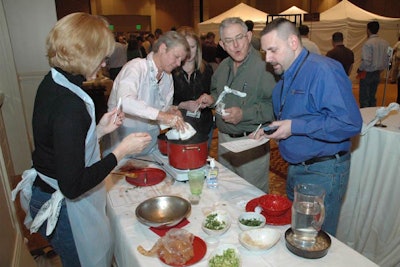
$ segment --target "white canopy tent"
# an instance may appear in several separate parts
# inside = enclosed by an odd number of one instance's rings
[[[216,40],[219,40],[219,25],[225,18],[232,17],[239,17],[243,20],[252,20],[254,23],[254,27],[253,31],[256,33],[260,32],[265,26],[266,20],[268,14],[245,4],[241,3],[236,6],[208,20],[198,24],[199,32],[201,33],[214,32],[216,35]]]
[[[301,14],[302,16],[302,21],[305,13],[306,15],[308,12],[297,7],[295,6],[293,6],[285,10],[278,14],[283,15],[294,15]]]
[[[343,0],[331,8],[320,14],[320,21],[316,22],[305,22],[310,28],[310,39],[318,45],[323,55],[332,48],[331,37],[334,32],[341,31],[344,36],[344,44],[354,52],[355,56],[355,63],[350,78],[354,81],[356,81],[356,71],[361,61],[361,54],[362,46],[367,39],[367,35],[366,31],[367,23],[373,20],[377,20],[380,24],[380,28],[378,35],[389,42],[390,45],[394,45],[396,42],[400,32],[400,18],[392,18],[380,16],[362,9],[353,4],[347,0]]]

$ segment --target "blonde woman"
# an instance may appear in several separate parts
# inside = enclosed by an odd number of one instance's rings
[[[185,37],[190,47],[190,54],[181,67],[176,68],[173,72],[174,86],[174,91],[173,104],[179,108],[185,121],[191,124],[200,135],[212,138],[213,122],[213,115],[210,108],[199,109],[199,103],[195,101],[204,93],[210,94],[211,79],[213,72],[212,67],[202,59],[202,49],[199,37],[197,35],[194,31],[193,28],[185,26],[186,27],[179,27],[177,31]]]
[[[35,149],[32,156],[33,168],[23,173],[23,179],[13,192],[13,199],[20,189],[22,206],[28,208],[25,223],[32,232],[38,232],[49,240],[54,249],[60,257],[64,267],[73,266],[110,266],[113,253],[113,242],[108,219],[105,213],[106,193],[103,180],[126,154],[140,152],[147,146],[152,138],[146,133],[139,133],[128,136],[109,154],[101,160],[98,141],[101,137],[113,131],[121,125],[125,115],[115,109],[104,115],[96,127],[94,105],[92,100],[81,88],[83,81],[94,79],[98,70],[105,65],[105,60],[114,50],[114,39],[107,22],[103,18],[83,13],[73,13],[59,20],[47,36],[47,54],[51,70],[44,78],[37,91],[32,120]]]

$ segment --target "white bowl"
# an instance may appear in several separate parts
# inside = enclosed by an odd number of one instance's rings
[[[238,224],[241,230],[245,231],[248,230],[252,229],[256,229],[264,227],[266,223],[266,219],[265,218],[262,214],[255,212],[243,212],[238,218]],[[251,220],[260,222],[259,225],[255,225],[247,224],[243,223],[242,220],[246,220],[247,221]]]
[[[230,218],[227,212],[222,210],[217,210],[209,213],[203,221],[202,223],[202,227],[203,231],[209,235],[214,236],[222,235],[223,234],[230,228],[231,222]],[[214,229],[218,227],[213,228],[209,223],[212,215],[216,217],[212,220],[216,220],[218,223],[214,225],[216,226],[223,226],[219,228],[221,229]]]
[[[269,228],[262,228],[258,229],[255,229],[244,231],[239,234],[239,241],[243,246],[249,250],[258,251],[263,250],[267,250],[274,246],[278,242],[280,238],[280,233],[278,230]]]
[[[208,267],[226,267],[224,266],[240,267],[241,265],[241,259],[239,251],[236,246],[229,244],[225,244],[217,247],[211,254],[208,261]],[[227,263],[223,264],[223,262],[217,261],[216,260],[217,258],[221,258],[228,249],[232,249],[234,253],[234,257],[237,258],[236,264],[232,264],[232,262]],[[230,258],[229,258],[229,259],[233,260]]]

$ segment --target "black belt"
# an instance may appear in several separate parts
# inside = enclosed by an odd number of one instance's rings
[[[349,152],[345,151],[340,151],[334,155],[328,156],[316,157],[294,165],[311,165],[315,163],[321,162],[338,158],[339,157],[341,157],[347,154]]]
[[[254,132],[242,132],[244,133],[236,134],[227,134],[232,138],[237,138],[247,136],[251,134],[252,133]]]

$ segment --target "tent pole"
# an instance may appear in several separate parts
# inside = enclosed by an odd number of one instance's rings
[[[386,69],[386,73],[383,96],[382,101],[382,106],[385,106],[385,103],[386,91],[389,75],[390,70],[391,68],[391,64],[393,53],[393,48],[389,46],[387,50],[388,61]]]
[[[390,72],[389,68],[390,67],[386,68],[386,73],[384,88],[382,103],[382,106],[385,106],[385,104],[386,90],[388,81],[389,73]]]

